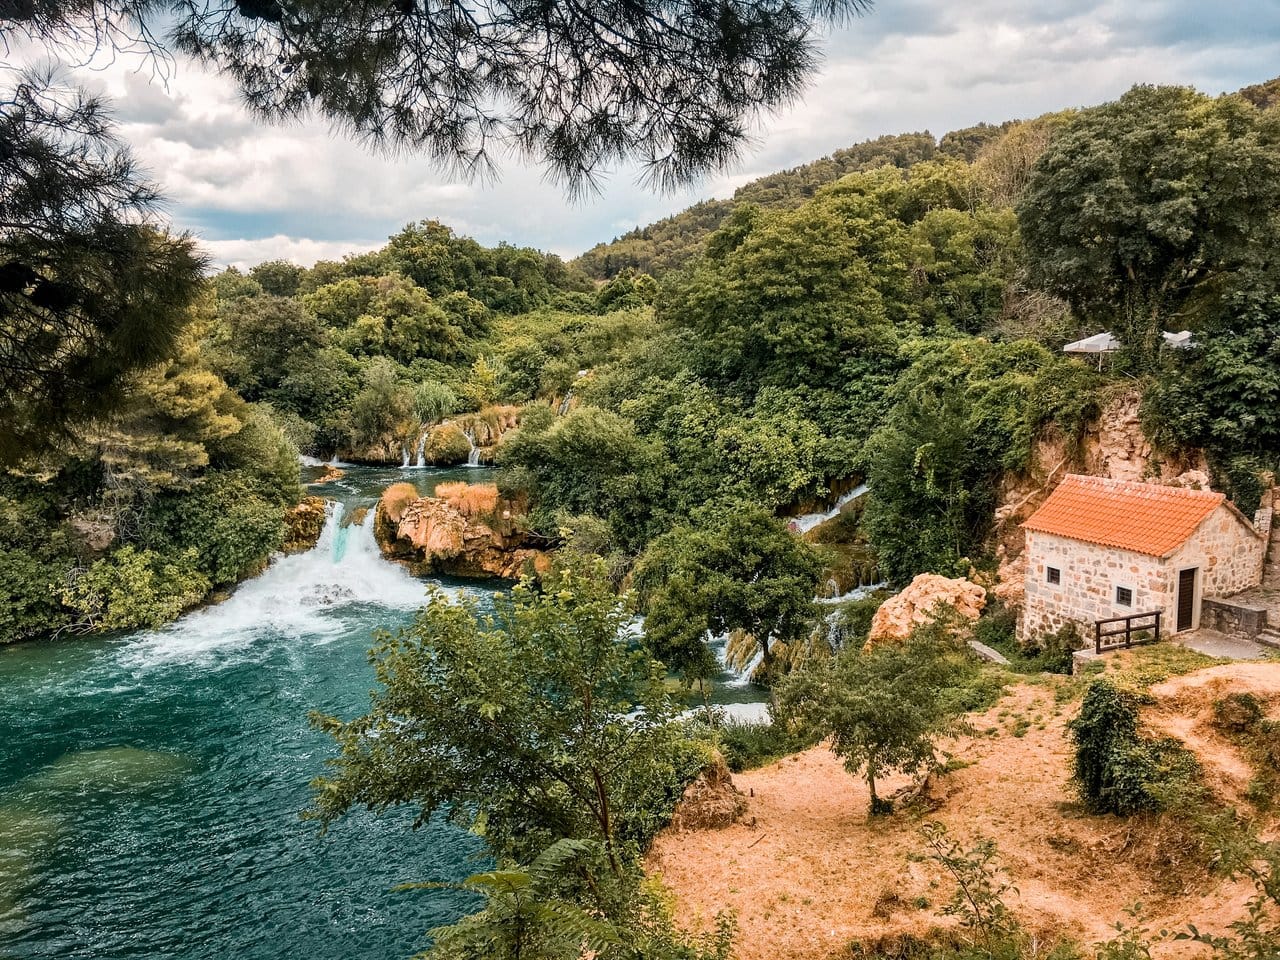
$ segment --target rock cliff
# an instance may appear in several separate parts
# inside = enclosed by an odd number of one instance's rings
[[[1024,540],[1021,524],[1039,508],[1068,472],[1119,479],[1208,486],[1207,462],[1201,450],[1187,450],[1176,456],[1159,456],[1143,432],[1140,419],[1141,391],[1136,385],[1113,397],[1076,446],[1053,429],[1038,439],[1033,451],[1032,462],[1025,472],[1005,475],[1000,488],[993,535],[1000,566],[994,593],[1005,603],[1014,607],[1021,602],[1025,566],[1022,559]]]

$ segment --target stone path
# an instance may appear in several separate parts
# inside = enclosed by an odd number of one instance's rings
[[[1261,645],[1239,637],[1229,636],[1209,629],[1201,629],[1179,634],[1172,638],[1174,642],[1212,657],[1239,660],[1260,659],[1273,652]]]

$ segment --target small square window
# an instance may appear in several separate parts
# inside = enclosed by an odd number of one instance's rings
[[[1061,572],[1059,568],[1053,567],[1047,567],[1046,572],[1046,579],[1049,584],[1061,584]]]
[[[1120,586],[1116,586],[1115,599],[1117,604],[1123,606],[1132,606],[1133,598],[1133,592],[1131,588]]]

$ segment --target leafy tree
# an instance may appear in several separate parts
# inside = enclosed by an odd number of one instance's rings
[[[959,729],[959,707],[950,692],[968,669],[963,660],[941,642],[935,631],[920,631],[903,643],[882,643],[863,651],[848,646],[833,659],[816,662],[788,675],[775,688],[774,712],[779,721],[814,738],[830,738],[833,752],[842,759],[849,774],[862,774],[870,790],[870,808],[873,815],[892,812],[892,805],[877,795],[876,780],[893,771],[915,774],[936,766],[937,739]]]
[[[401,424],[410,418],[412,410],[412,396],[400,381],[397,367],[390,359],[378,356],[369,362],[364,371],[364,385],[352,402],[351,417],[353,440],[358,446],[381,442],[396,431]]]
[[[851,177],[828,189],[802,208],[763,219],[720,260],[707,260],[660,305],[660,313],[692,328],[704,340],[704,369],[709,378],[748,396],[765,383],[788,386],[836,382],[844,358],[871,349],[893,334],[894,327],[915,322],[917,315],[909,281],[910,247],[907,229],[886,207],[875,180]]]
[[[0,91],[0,264],[0,422],[0,464],[12,464],[28,454],[50,450],[96,416],[109,412],[122,401],[122,386],[132,374],[167,357],[188,320],[188,308],[199,290],[204,264],[188,238],[168,235],[158,227],[154,213],[158,195],[118,139],[102,101],[59,85],[47,74],[21,76],[12,87]]]
[[[754,636],[767,660],[771,641],[792,642],[809,630],[813,614],[813,599],[822,565],[814,552],[763,508],[741,503],[720,508],[695,527],[679,525],[652,541],[638,562],[634,574],[647,616],[644,633],[658,656],[693,680],[704,680],[713,674],[714,662],[704,644],[708,634],[740,629]]]
[[[266,294],[281,297],[294,297],[298,292],[301,279],[305,272],[304,268],[284,260],[276,259],[258,264],[249,270],[249,277],[258,284]]]
[[[314,815],[327,824],[356,805],[382,809],[399,804],[417,805],[419,825],[438,810],[483,834],[496,855],[528,859],[557,839],[571,837],[601,842],[613,873],[621,877],[631,845],[645,843],[706,755],[673,720],[675,705],[664,686],[662,666],[618,640],[630,614],[597,565],[578,572],[562,569],[550,573],[538,592],[527,582],[496,598],[494,615],[482,615],[471,601],[433,596],[411,627],[393,636],[382,634],[371,656],[379,681],[369,714],[351,721],[319,716],[315,721],[335,738],[340,750],[331,775],[317,780]]]
[[[1273,212],[1280,203],[1280,120],[1236,96],[1211,99],[1186,88],[1138,86],[1115,102],[1081,112],[1059,133],[1038,160],[1017,208],[1030,273],[1044,288],[1067,299],[1078,313],[1105,323],[1139,361],[1148,361],[1158,352],[1163,328],[1192,326],[1230,276],[1276,242]]]
[[[602,960],[728,960],[731,952],[732,920],[721,916],[713,933],[689,937],[674,926],[670,905],[655,881],[645,879],[640,868],[631,866],[620,879],[609,871],[604,849],[595,841],[558,840],[526,866],[477,874],[456,885],[428,884],[414,885],[428,888],[450,886],[485,897],[483,909],[453,925],[432,930],[434,944],[424,956],[430,960],[559,960],[587,953]]]
[[[653,183],[670,187],[730,161],[747,138],[751,116],[794,101],[815,68],[818,27],[866,10],[866,0],[827,0],[815,4],[730,2],[692,8],[669,0],[597,4],[556,3],[533,9],[511,4],[477,8],[457,1],[424,8],[340,8],[311,0],[217,7],[198,4],[175,11],[117,1],[90,7],[68,2],[8,6],[0,22],[7,30],[58,45],[76,45],[86,36],[126,51],[141,44],[159,56],[165,46],[193,56],[231,77],[252,109],[261,116],[286,120],[312,109],[372,143],[418,149],[435,160],[473,172],[485,172],[494,147],[517,149],[545,163],[553,175],[579,192],[606,166],[634,159],[646,164]]]
[[[254,297],[244,297],[222,302],[210,338],[210,358],[214,367],[246,400],[266,400],[284,409],[294,408],[279,388],[294,371],[307,365],[328,342],[327,332],[314,315],[306,311],[295,299],[266,295]],[[311,411],[303,408],[294,411],[305,415]]]
[[[661,473],[653,447],[638,436],[632,423],[619,415],[584,405],[549,423],[526,417],[518,433],[505,437],[498,455],[505,487],[527,490],[534,498],[535,518],[547,528],[554,531],[556,513],[594,514],[609,520],[622,541],[630,544],[643,537],[650,509],[656,504],[661,486]]]

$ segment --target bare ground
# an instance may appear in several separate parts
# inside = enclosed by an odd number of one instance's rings
[[[718,911],[733,910],[739,922],[738,960],[812,960],[846,955],[850,941],[902,933],[921,934],[946,923],[936,915],[955,887],[924,854],[919,828],[924,818],[942,821],[953,836],[967,842],[980,834],[996,841],[1002,861],[1019,892],[1009,903],[1028,928],[1050,937],[1061,932],[1087,945],[1108,938],[1127,907],[1141,902],[1151,929],[1180,927],[1190,920],[1206,930],[1219,930],[1242,913],[1251,888],[1210,876],[1168,824],[1088,815],[1077,805],[1070,781],[1070,756],[1065,724],[1078,705],[1057,706],[1048,686],[1019,685],[986,714],[973,718],[974,734],[949,744],[954,755],[970,764],[939,778],[932,792],[936,810],[869,819],[867,787],[822,746],[734,778],[750,798],[745,821],[722,830],[661,834],[654,843],[648,864],[677,894],[683,919],[692,926],[706,926]],[[1187,742],[1205,765],[1211,785],[1227,802],[1235,802],[1249,776],[1243,756],[1206,725],[1213,698],[1235,689],[1251,689],[1263,697],[1280,692],[1280,663],[1242,663],[1207,669],[1153,687],[1158,703],[1145,722]],[[1195,957],[1199,948],[1175,943],[1157,948],[1158,957]],[[882,795],[905,782],[898,779],[879,788]]]

